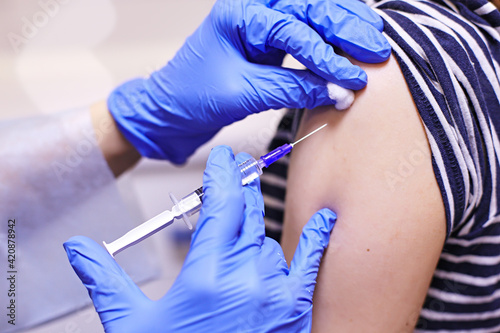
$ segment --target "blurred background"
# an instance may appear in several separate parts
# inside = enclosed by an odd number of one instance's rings
[[[165,64],[210,11],[214,0],[113,0],[0,0],[0,30],[2,34],[0,41],[0,120],[45,115],[77,107],[84,107],[105,99],[114,87],[131,78],[144,77]],[[223,130],[211,141],[196,152],[186,165],[177,168],[166,162],[142,160],[136,168],[119,179],[118,186],[131,213],[138,224],[171,207],[169,192],[181,197],[200,186],[205,163],[211,148],[219,144],[231,145],[236,152],[245,151],[255,156],[260,156],[271,139],[283,111],[272,111],[250,117]],[[173,282],[180,269],[189,244],[190,235],[182,222],[176,223],[147,240],[151,244],[148,253],[159,268],[159,277],[140,286],[149,297],[156,299],[162,296]],[[92,306],[77,309],[62,317],[55,317],[46,322],[20,331],[33,333],[82,332],[103,332],[100,321]],[[41,286],[40,292],[48,293],[58,286]],[[29,301],[30,295],[22,294],[22,285],[18,285],[20,295]],[[127,256],[128,249],[118,256]],[[16,321],[23,323],[21,315]]]

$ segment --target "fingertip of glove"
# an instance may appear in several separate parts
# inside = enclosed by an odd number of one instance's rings
[[[230,146],[226,145],[218,145],[214,147],[211,150],[212,152],[217,151],[228,151],[232,153],[232,148]]]
[[[360,52],[354,57],[362,62],[369,63],[381,63],[385,61],[391,56],[392,48],[386,37],[380,33],[375,33],[371,38],[371,47],[364,52]]]
[[[237,154],[235,159],[238,164],[242,163],[251,158],[253,156],[245,152],[240,152],[242,153]]]
[[[229,159],[234,160],[234,154],[231,147],[230,147],[226,145],[220,145],[213,148],[212,149],[208,160],[209,162],[220,161],[220,158],[224,156],[229,157]]]
[[[330,233],[333,229],[333,227],[334,227],[337,220],[337,214],[332,211],[329,209],[325,208],[321,210],[321,212],[325,218],[325,220],[327,227]]]
[[[367,84],[368,80],[368,77],[366,73],[363,69],[359,68],[360,70],[359,75],[354,81],[354,82],[357,86],[354,88],[352,89],[357,90],[364,88]]]
[[[374,45],[376,45],[372,51],[372,56],[365,59],[359,59],[365,61],[363,62],[374,63],[380,63],[385,61],[390,57],[392,50],[392,48],[390,44],[385,37],[381,34],[380,34],[378,39],[374,40]]]
[[[213,147],[208,158],[205,171],[205,175],[209,177],[206,179],[215,179],[220,178],[220,171],[224,171],[225,174],[228,171],[232,161],[234,161],[234,155],[231,148],[229,146],[222,145]]]
[[[384,28],[384,22],[382,18],[380,16],[376,15],[373,17],[373,21],[371,22],[372,26],[374,26],[378,31],[382,32]]]
[[[333,81],[338,85],[344,88],[352,90],[359,90],[364,88],[367,84],[368,78],[366,72],[358,66],[353,66],[350,71],[350,75],[343,78],[339,80]]]
[[[90,239],[86,237],[82,236],[75,236],[68,239],[65,243],[64,241],[63,246],[67,253],[70,254],[70,252],[78,248],[83,246],[87,243],[88,243]]]
[[[207,162],[203,180],[203,190],[205,194],[204,199],[204,204],[202,207],[202,212],[204,207],[212,205],[221,206],[226,204],[226,202],[233,202],[233,200],[239,200],[243,201],[243,197],[241,187],[241,173],[236,162],[231,148],[227,146],[216,146],[212,151]]]
[[[315,214],[315,219],[317,223],[317,228],[321,231],[328,234],[332,231],[337,219],[337,215],[334,212],[327,208],[324,208],[320,210]]]
[[[223,184],[219,184],[224,186],[228,179],[226,179],[230,174],[235,172],[236,165],[233,165],[235,160],[234,154],[230,146],[221,145],[213,148],[208,158],[205,173],[205,175],[209,177],[204,180],[212,179],[210,180],[218,180],[217,184],[223,181]]]
[[[381,49],[379,52],[380,57],[385,60],[386,60],[390,57],[392,50],[392,48],[388,41],[384,39],[384,43],[381,47]]]
[[[65,242],[63,244],[66,254],[70,263],[78,274],[79,270],[78,267],[78,263],[81,262],[81,254],[86,251],[83,249],[86,248],[86,244],[90,240],[86,237],[82,236],[74,236],[69,239]]]
[[[109,255],[106,250],[93,240],[87,237],[83,236],[74,236],[69,239],[63,243],[63,246],[69,259],[72,264],[80,258],[84,257],[88,259],[92,253],[92,257],[103,257],[103,253]]]

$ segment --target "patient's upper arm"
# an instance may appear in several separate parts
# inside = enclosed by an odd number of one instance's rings
[[[392,57],[387,63],[375,65],[363,65],[369,77],[368,87],[357,94],[356,102],[349,110],[341,112],[326,108],[306,112],[298,137],[328,122],[327,127],[297,146],[292,155],[288,178],[284,232],[282,241],[286,256],[290,262],[297,244],[302,227],[314,212],[323,207],[329,207],[337,213],[338,220],[332,234],[330,245],[323,259],[314,296],[313,332],[411,332],[416,322],[444,242],[446,231],[444,207],[432,167],[430,151],[424,129],[396,60]]]

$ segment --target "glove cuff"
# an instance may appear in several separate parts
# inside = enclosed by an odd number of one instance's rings
[[[147,89],[145,79],[133,79],[117,87],[108,97],[107,105],[110,112],[116,122],[118,127],[127,140],[137,149],[142,156],[154,159],[161,159],[168,160],[176,164],[181,164],[185,162],[186,157],[180,156],[175,156],[165,151],[158,143],[159,140],[155,140],[156,132],[161,131],[155,122],[154,114],[164,111],[151,97]]]

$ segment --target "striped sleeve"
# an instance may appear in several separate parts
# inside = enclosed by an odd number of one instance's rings
[[[498,138],[500,127],[500,84],[499,80],[500,42],[500,14],[492,4],[483,0],[401,1],[387,0],[378,2],[374,6],[385,22],[384,31],[392,46],[424,125],[432,153],[433,168],[441,193],[446,212],[447,228],[447,239],[417,325],[417,332],[500,332],[500,218],[498,194],[499,186],[498,178],[500,145]]]
[[[473,214],[481,204],[491,204],[484,200],[485,196],[496,198],[497,187],[496,182],[498,164],[495,148],[498,143],[497,133],[500,92],[497,72],[498,60],[493,59],[491,46],[479,27],[462,17],[457,6],[450,2],[447,6],[425,1],[388,1],[377,4],[378,11],[386,22],[385,32],[389,39],[411,91],[426,130],[433,155],[433,162],[436,176],[438,180],[446,209],[448,225],[448,235],[454,233],[467,234],[474,224]],[[497,204],[491,206],[490,216],[495,216],[497,212]]]

